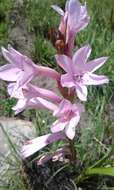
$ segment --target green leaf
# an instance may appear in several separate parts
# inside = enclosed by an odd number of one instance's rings
[[[90,168],[86,170],[85,174],[88,175],[105,175],[114,176],[114,167],[106,167],[108,168],[102,167],[98,167],[100,168]]]

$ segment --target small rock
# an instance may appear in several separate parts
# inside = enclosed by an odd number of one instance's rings
[[[30,56],[31,53],[33,49],[33,38],[27,33],[26,28],[18,26],[15,27],[11,30],[9,32],[9,37],[12,42],[16,48],[17,49],[23,53],[28,56]]]
[[[12,119],[11,117],[11,119],[7,118],[2,118],[1,117],[0,122],[3,127],[4,131],[6,131],[6,132],[10,138],[12,142],[13,143],[18,146],[20,147],[24,141],[28,140],[26,139],[34,138],[35,134],[35,131],[33,127],[32,128],[32,123],[27,121],[21,120]],[[8,154],[9,151],[10,153],[10,149],[8,145],[7,138],[5,135],[5,134],[2,129],[2,127],[0,127],[0,156],[3,155],[1,156],[5,155],[4,156]]]

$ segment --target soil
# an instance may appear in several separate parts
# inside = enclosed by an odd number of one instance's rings
[[[64,163],[59,161],[53,162],[51,160],[49,161],[43,165],[37,165],[37,161],[30,162],[26,161],[23,161],[24,176],[26,176],[24,179],[26,184],[27,181],[27,186],[29,186],[28,190],[102,190],[100,189],[105,190],[101,188],[101,181],[105,180],[105,184],[111,188],[112,187],[114,187],[114,179],[113,177],[105,176],[92,176],[92,177],[87,179],[81,183],[76,186],[76,185],[73,180],[74,176],[75,176],[78,174],[72,170],[74,169],[71,169],[70,171],[69,167],[64,167]]]
[[[37,165],[37,162],[35,161],[33,162],[32,162],[31,166],[26,163],[28,162],[23,162],[23,165],[24,171],[26,174],[26,178],[28,182],[30,190],[77,190],[77,188],[72,179],[73,173],[69,172],[69,171],[66,167],[59,172],[59,169],[63,168],[63,163],[59,161],[54,162],[50,161],[43,165]]]

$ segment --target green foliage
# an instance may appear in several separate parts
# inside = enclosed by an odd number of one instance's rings
[[[94,174],[99,175],[106,175],[113,176],[114,178],[114,167],[100,167],[98,168],[91,168],[86,171],[86,175],[96,175]]]
[[[11,10],[13,5],[13,1],[11,0],[4,0],[6,1],[1,0],[0,3],[0,46],[5,45],[7,42],[8,44],[8,29],[9,21],[8,14],[9,14]]]
[[[53,4],[57,4],[61,6],[65,4],[65,0],[59,0],[58,2],[55,0],[37,0],[33,1],[34,0],[30,1],[25,1],[25,9],[28,20],[30,30],[34,30],[34,32],[38,32],[43,35],[46,35],[50,27],[57,27],[58,19],[59,18],[52,9],[51,6]]]
[[[54,67],[55,67],[54,56],[56,51],[54,49],[49,41],[40,35],[39,35],[35,38],[34,45],[34,52],[32,53],[34,61],[39,63],[45,66]]]
[[[0,99],[0,116],[5,116],[10,117],[14,115],[14,110],[13,112],[12,108],[16,102],[14,99]]]
[[[1,22],[0,25],[0,45],[4,45],[2,44],[6,45],[4,44],[7,43],[7,36],[8,38],[7,33],[8,28],[7,23]]]
[[[2,20],[6,18],[7,16],[7,11],[8,13],[11,9],[13,4],[13,1],[11,0],[4,0],[6,1],[2,0],[0,2],[0,20]]]

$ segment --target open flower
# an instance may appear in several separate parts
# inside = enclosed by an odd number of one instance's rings
[[[64,133],[62,132],[58,132],[60,133],[56,133],[52,134],[50,133],[36,138],[27,142],[26,143],[22,148],[21,153],[23,158],[26,158],[30,156],[35,153],[49,144],[50,144],[59,140],[64,140],[66,138]]]
[[[47,77],[54,78],[52,79],[59,80],[60,78],[60,74],[54,70],[50,68],[41,66],[34,64],[32,60],[26,56],[24,55],[23,55],[14,49],[9,45],[7,50],[4,48],[2,48],[2,52],[4,57],[10,64],[5,65],[0,67],[0,79],[7,81],[13,82],[17,82],[16,83],[14,90],[16,90],[22,86],[29,83],[32,79],[40,75]]]
[[[99,68],[107,61],[107,57],[103,57],[87,62],[91,52],[91,47],[88,45],[85,46],[81,48],[74,54],[72,59],[65,55],[56,55],[56,59],[59,66],[63,68],[66,73],[61,76],[61,83],[63,87],[67,87],[69,88],[74,87],[78,96],[80,100],[85,101],[87,100],[87,87],[85,86],[92,85],[101,85],[105,83],[108,83],[109,81],[107,77],[103,75],[97,75],[92,72],[96,71]]]
[[[8,92],[10,96],[18,99],[25,99],[23,98],[29,99],[37,97],[40,97],[48,99],[53,102],[60,103],[60,101],[63,99],[59,96],[54,92],[53,91],[38,87],[34,85],[29,83],[23,86],[17,90],[15,90],[15,85],[17,84],[13,83],[10,83],[8,86]]]
[[[54,133],[61,131],[65,131],[66,136],[70,139],[73,139],[75,135],[75,129],[80,120],[80,116],[83,111],[84,113],[84,107],[83,105],[78,103],[79,104],[73,104],[69,101],[65,99],[64,99],[59,103],[61,104],[55,104],[41,98],[38,98],[38,100],[42,105],[43,106],[48,109],[52,111],[54,116],[58,118],[52,125],[51,130]]]
[[[51,7],[61,15],[61,22],[59,27],[59,31],[65,36],[66,40],[66,50],[65,54],[71,56],[71,52],[74,45],[74,41],[75,37],[76,34],[87,26],[89,22],[90,18],[88,15],[86,5],[82,6],[79,0],[70,0],[66,2],[65,12],[59,7],[56,5],[54,5]]]
[[[25,110],[26,109],[48,109],[52,111],[53,111],[58,107],[53,103],[48,101],[40,97],[36,97],[28,99],[26,98],[18,99],[17,104],[12,108],[15,112],[15,114],[17,114]]]
[[[37,87],[37,86],[30,84],[30,83],[25,85],[17,90],[14,91],[15,85],[15,83],[10,83],[8,86],[8,92],[10,96],[15,98],[18,99],[16,106],[15,105],[12,109],[16,112],[14,113],[17,114],[21,112],[26,109],[33,109],[31,108],[38,109],[38,108],[43,109],[47,107],[45,106],[41,103],[42,98],[44,98],[46,99],[55,103],[60,103],[62,99],[61,97],[60,97],[55,93],[50,90],[45,89]],[[53,103],[52,104],[48,102],[48,105],[53,105]],[[39,98],[41,98],[40,100],[39,102]],[[12,94],[13,91],[13,96]]]
[[[57,109],[54,111],[53,115],[58,118],[53,124],[51,128],[51,130],[53,133],[58,132],[64,130],[66,135],[69,139],[73,139],[75,135],[75,131],[76,127],[80,120],[80,116],[83,111],[84,113],[84,107],[83,105],[78,103],[79,104],[73,104],[69,101],[64,99],[59,105]]]

